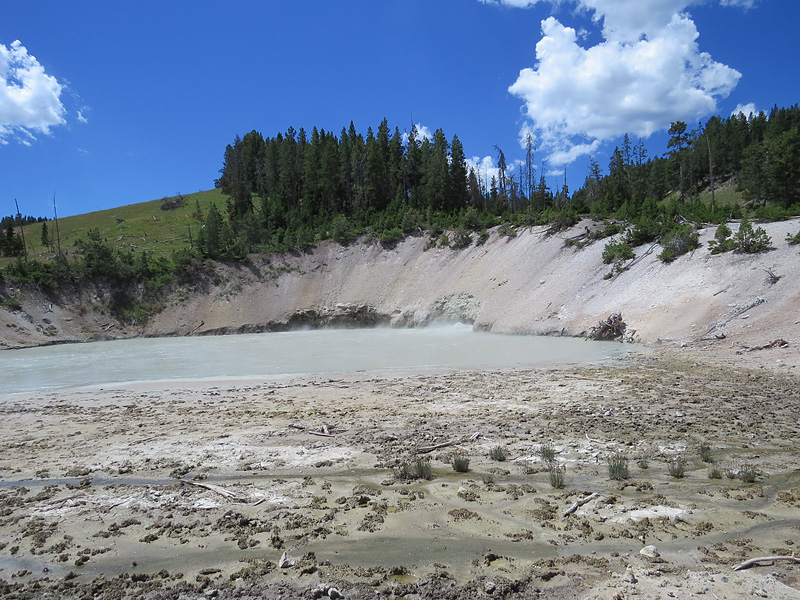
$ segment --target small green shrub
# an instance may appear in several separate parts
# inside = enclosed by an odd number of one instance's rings
[[[786,241],[791,245],[795,245],[800,244],[800,230],[799,232],[793,235],[789,234],[790,235],[787,235]]]
[[[508,458],[508,454],[507,449],[503,446],[498,445],[491,448],[489,452],[489,457],[493,460],[499,462],[505,462]]]
[[[601,230],[595,230],[588,234],[588,238],[591,240],[597,240],[607,238],[625,231],[625,227],[615,222],[607,223],[605,223],[605,228]]]
[[[3,300],[0,305],[10,311],[21,311],[23,307],[22,302],[22,296],[18,293]]]
[[[617,481],[622,480],[626,480],[630,477],[629,472],[628,460],[623,454],[618,454],[608,459],[608,470],[610,479]]]
[[[770,204],[768,205],[762,206],[756,209],[754,215],[757,221],[762,222],[772,222],[788,220],[791,216],[788,210],[780,206]]]
[[[709,479],[721,479],[723,474],[722,468],[717,465],[713,465],[709,467],[708,474]]]
[[[453,456],[451,463],[452,467],[455,472],[461,473],[465,473],[469,471],[470,459],[466,456],[458,454]]]
[[[485,228],[479,233],[475,243],[476,246],[480,246],[484,244],[489,239],[490,235]]]
[[[382,246],[392,247],[393,246],[405,238],[403,232],[398,226],[393,228],[384,230],[378,234],[378,238]]]
[[[668,471],[670,475],[675,478],[683,478],[685,475],[686,464],[685,460],[681,457],[676,457],[668,462]]]
[[[460,228],[454,232],[454,237],[449,246],[454,249],[462,249],[468,247],[472,242],[472,237],[470,232],[466,229]]]
[[[674,260],[678,257],[695,249],[699,246],[699,240],[698,235],[693,226],[686,225],[676,228],[662,238],[661,244],[664,249],[657,257],[664,262],[670,262]]]
[[[348,246],[355,238],[353,227],[345,215],[337,215],[333,220],[331,226],[331,238],[342,246]]]
[[[563,489],[565,486],[565,475],[566,467],[560,466],[552,465],[549,470],[549,481],[551,486],[555,489]]]
[[[517,235],[516,227],[509,223],[503,223],[498,229],[497,233],[502,236],[513,238]]]
[[[771,239],[763,228],[759,227],[754,230],[749,221],[746,218],[741,221],[738,231],[734,236],[734,241],[736,245],[736,251],[751,254],[765,252],[771,248]]]
[[[541,459],[547,462],[551,462],[555,460],[556,452],[555,447],[550,442],[546,442],[540,446],[538,453]]]
[[[636,256],[633,249],[627,242],[608,242],[604,248],[602,255],[604,265],[614,263],[615,267],[619,267],[624,262],[632,259]]]
[[[713,462],[713,460],[710,446],[706,444],[701,444],[699,448],[699,453],[701,460],[705,463],[709,463]]]
[[[732,233],[731,229],[724,223],[721,223],[718,227],[715,233],[715,239],[709,242],[708,246],[712,254],[717,254],[733,250],[736,246],[735,241],[731,239]]]

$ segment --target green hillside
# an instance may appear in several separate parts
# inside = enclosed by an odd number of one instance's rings
[[[167,211],[161,208],[175,202],[178,197],[165,198],[58,219],[58,227],[62,252],[69,256],[75,253],[77,240],[84,238],[90,229],[97,229],[102,239],[117,250],[150,251],[156,256],[171,256],[174,251],[188,247],[190,232],[193,237],[197,235],[199,227],[198,221],[193,215],[199,206],[204,215],[213,201],[220,208],[225,206],[226,199],[218,188],[207,191],[184,195],[182,205]],[[28,258],[43,260],[52,258],[56,251],[56,224],[52,221],[47,221],[48,232],[52,240],[51,246],[43,246],[41,238],[42,223],[33,223],[23,227]],[[4,266],[17,259],[6,257],[0,259],[0,266]]]

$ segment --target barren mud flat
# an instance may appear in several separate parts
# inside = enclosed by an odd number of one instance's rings
[[[708,361],[699,353],[652,351],[600,366],[550,368],[359,373],[245,381],[147,383],[0,396],[0,595],[5,598],[691,598],[800,598],[800,565],[793,560],[767,561],[737,572],[733,567],[755,557],[794,555],[800,543],[800,428],[797,376],[792,368],[759,369],[750,361]],[[610,459],[624,462],[628,478],[611,479]],[[467,472],[455,472],[452,458],[470,459]],[[774,363],[782,349],[766,349]]]

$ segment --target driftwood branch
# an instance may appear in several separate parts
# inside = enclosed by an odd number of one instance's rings
[[[248,501],[234,492],[217,485],[194,481],[188,480],[181,480],[183,483],[203,488],[216,493],[232,500],[240,502]]]
[[[428,453],[441,448],[452,446],[462,443],[465,443],[470,441],[474,441],[480,437],[480,432],[477,432],[471,436],[449,441],[436,444],[429,446],[423,446],[416,449],[417,453]]]
[[[713,323],[705,333],[694,341],[701,341],[711,339],[713,339],[708,337],[716,330],[726,325],[731,321],[751,309],[765,302],[764,298],[758,297],[748,305],[737,310],[730,316],[727,319]],[[719,337],[714,339],[720,339]]]
[[[610,315],[605,321],[600,321],[597,326],[593,327],[588,337],[594,340],[611,340],[623,337],[627,326],[623,320],[621,314],[618,313]]]
[[[751,559],[733,567],[734,572],[735,571],[743,570],[755,566],[759,563],[764,562],[789,561],[797,563],[800,563],[800,557],[792,556],[767,556],[765,557],[759,557]]]
[[[575,501],[565,512],[563,516],[565,517],[570,515],[577,511],[578,508],[599,497],[599,493],[595,492],[582,499]]]
[[[322,437],[335,437],[333,434],[329,433],[329,429],[327,425],[322,426],[323,431],[315,431],[298,424],[290,424],[290,427],[310,434]]]

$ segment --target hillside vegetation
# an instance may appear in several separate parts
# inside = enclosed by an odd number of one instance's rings
[[[438,129],[430,139],[390,131],[387,121],[363,136],[352,125],[338,136],[314,128],[310,137],[301,129],[267,139],[254,130],[227,147],[216,189],[51,221],[14,216],[3,219],[0,307],[19,311],[30,285],[58,300],[67,294],[95,288],[95,298],[80,301],[123,325],[140,327],[190,290],[218,288],[224,261],[243,262],[269,280],[281,279],[285,269],[305,272],[321,268],[324,264],[297,266],[289,257],[326,256],[334,248],[376,248],[382,252],[368,255],[370,269],[400,244],[438,256],[441,249],[453,252],[442,256],[480,256],[501,239],[507,242],[529,228],[548,239],[547,248],[569,248],[576,258],[558,258],[560,279],[581,278],[580,264],[589,258],[604,280],[614,279],[647,256],[656,256],[664,265],[705,246],[712,255],[730,252],[754,254],[800,242],[800,231],[782,231],[779,239],[751,221],[782,221],[800,213],[800,110],[797,106],[759,115],[712,118],[701,130],[687,131],[686,123],[673,123],[666,154],[649,160],[642,143],[633,144],[628,136],[613,153],[606,176],[594,161],[584,186],[571,196],[566,186],[552,191],[543,176],[535,183],[531,143],[519,173],[513,175],[498,147],[499,175],[488,182],[467,165],[459,139]],[[273,300],[284,309],[270,314],[268,322],[288,324],[302,308],[295,297]],[[663,287],[672,288],[683,274],[677,268],[663,273]],[[741,220],[740,225],[725,226],[730,219]],[[442,267],[434,261],[426,268],[436,270]],[[255,320],[246,327],[265,327]],[[380,320],[396,320],[388,312]]]

